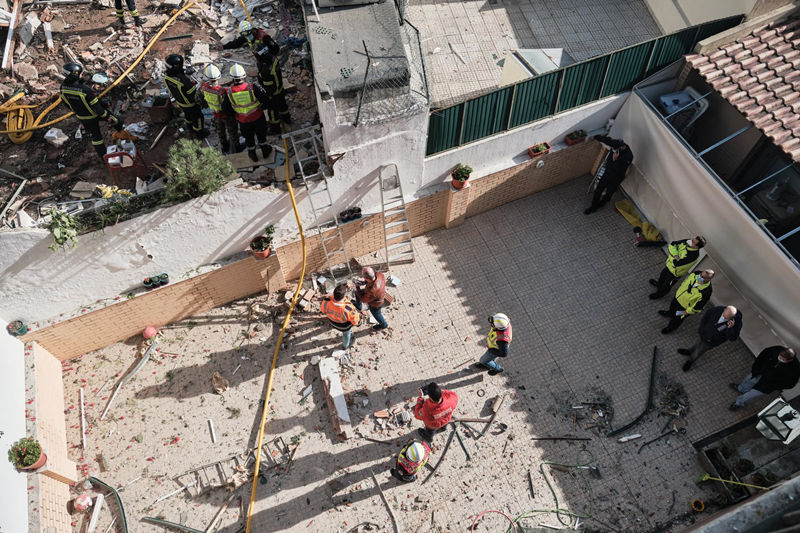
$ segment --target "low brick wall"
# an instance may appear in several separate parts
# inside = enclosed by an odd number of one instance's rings
[[[37,341],[62,361],[105,346],[140,333],[148,325],[166,325],[237,299],[264,291],[273,291],[283,288],[288,280],[297,280],[302,266],[302,245],[299,240],[278,249],[266,260],[257,260],[251,257],[184,281],[178,282],[86,314],[34,331],[22,338],[26,342]],[[458,191],[448,188],[406,204],[412,236],[417,236],[438,228],[457,226],[469,217],[594,171],[601,161],[601,144],[588,141],[471,181],[469,187]],[[384,248],[382,215],[374,215],[342,225],[342,231],[349,257],[358,257]],[[307,274],[324,268],[325,260],[319,237],[312,228],[304,228],[306,236]],[[545,165],[537,167],[540,160]]]

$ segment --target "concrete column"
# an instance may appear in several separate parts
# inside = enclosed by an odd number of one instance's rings
[[[466,217],[467,208],[470,202],[470,182],[467,181],[465,187],[461,189],[456,189],[451,186],[449,187],[446,207],[445,228],[451,228],[461,225]]]

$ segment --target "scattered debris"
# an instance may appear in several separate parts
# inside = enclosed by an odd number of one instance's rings
[[[213,421],[212,419],[208,419],[207,421],[209,429],[212,442],[212,443],[216,443],[217,441]]]
[[[228,390],[230,386],[230,382],[225,378],[218,372],[215,372],[212,378],[212,382],[213,390],[218,394],[222,394]]]

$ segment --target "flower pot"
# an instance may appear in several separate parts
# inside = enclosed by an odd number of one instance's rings
[[[458,180],[454,177],[453,173],[451,173],[452,183],[453,188],[456,189],[462,189],[465,187],[467,182],[469,178],[462,180]]]
[[[151,277],[144,278],[143,285],[147,290],[151,290],[154,288],[158,286],[158,281]]]
[[[169,275],[166,273],[161,273],[159,277],[160,286],[161,285],[165,285],[169,283]]]
[[[40,455],[38,460],[31,465],[24,467],[18,466],[17,469],[21,471],[32,471],[37,470],[41,468],[46,464],[47,457],[43,450]]]
[[[551,148],[549,144],[545,142],[533,146],[528,148],[528,153],[531,158],[535,158],[549,153]],[[545,148],[542,150],[537,152],[533,149],[543,146]]]
[[[266,237],[260,236],[251,240],[250,247],[252,252],[255,257],[263,259],[268,257],[271,253],[271,249],[272,248],[268,247],[264,250],[257,250],[255,247],[256,243],[260,243],[266,241]]]
[[[570,138],[569,136],[565,136],[565,143],[569,146],[571,146],[584,142],[586,138],[586,136],[579,137],[575,138]]]
[[[8,324],[7,329],[8,333],[13,336],[20,336],[25,335],[28,331],[28,327],[22,321],[16,320]]]

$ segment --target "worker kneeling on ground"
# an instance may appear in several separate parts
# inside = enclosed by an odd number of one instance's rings
[[[240,151],[238,124],[234,116],[223,112],[222,103],[226,97],[227,89],[220,84],[221,72],[217,66],[210,64],[203,70],[207,81],[201,83],[197,100],[202,108],[208,107],[212,112],[215,128],[220,140],[221,148],[223,153],[235,153]]]
[[[396,466],[390,470],[392,476],[403,482],[414,482],[417,478],[417,472],[423,468],[427,462],[431,454],[431,450],[428,444],[424,441],[410,440],[407,445],[402,448],[399,453],[396,460]]]
[[[326,316],[334,329],[341,331],[342,335],[342,343],[343,349],[347,350],[350,345],[352,337],[352,327],[358,325],[361,319],[361,315],[352,303],[346,296],[347,290],[347,284],[343,283],[336,286],[332,294],[325,296],[320,305],[321,310]]]
[[[116,116],[108,111],[93,91],[89,87],[82,83],[81,76],[84,68],[77,63],[71,62],[63,65],[62,72],[65,77],[60,90],[60,98],[71,111],[75,114],[91,137],[91,143],[102,160],[107,151],[99,125],[99,120],[105,120],[118,131],[122,130],[122,121]]]
[[[227,92],[227,98],[223,99],[223,110],[227,113],[234,115],[240,126],[242,135],[245,139],[249,156],[252,161],[257,162],[258,158],[256,151],[256,137],[264,159],[268,158],[273,148],[267,143],[267,125],[263,110],[268,104],[268,99],[263,90],[257,85],[246,82],[246,71],[240,64],[234,64],[230,69],[230,74],[234,82]]]
[[[441,389],[434,381],[418,391],[419,395],[414,410],[414,416],[423,422],[425,428],[418,429],[418,433],[426,442],[431,443],[435,434],[444,431],[451,419],[458,402],[458,395],[453,391]],[[427,394],[427,399],[422,397]]]
[[[196,93],[197,87],[194,81],[189,78],[184,69],[184,58],[177,54],[170,54],[165,59],[167,68],[164,80],[170,94],[182,111],[185,120],[191,128],[195,138],[202,139],[209,135],[209,131],[204,128],[202,111],[196,100]]]
[[[509,348],[512,337],[512,328],[509,317],[502,313],[497,313],[488,318],[492,328],[487,336],[487,350],[475,366],[482,369],[489,369],[489,375],[497,375],[505,370],[494,360],[498,357],[504,358],[509,355]]]

